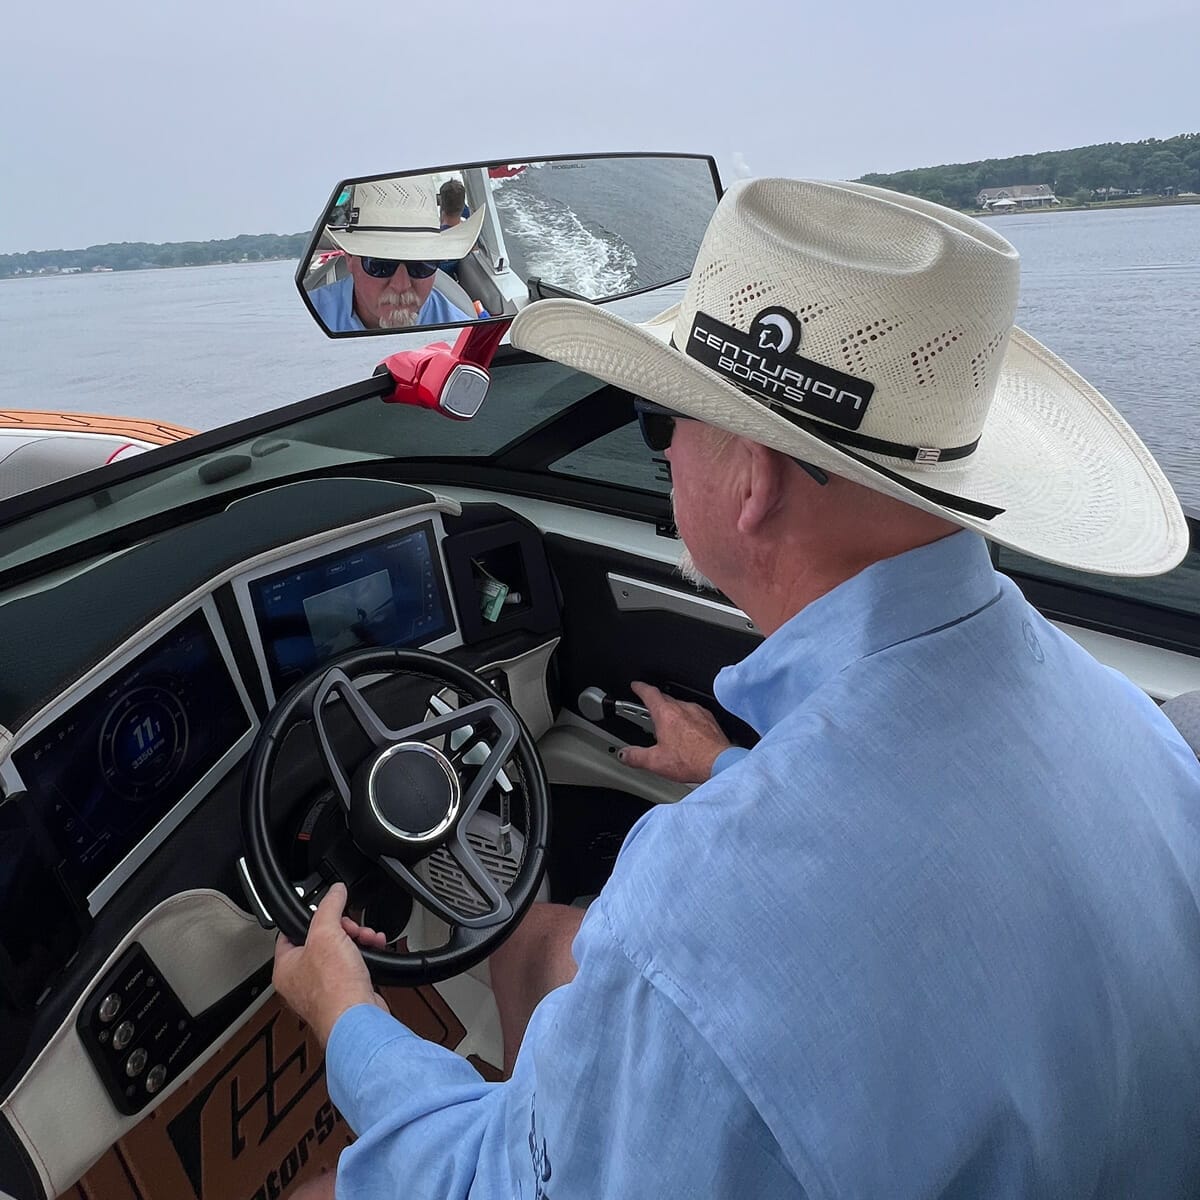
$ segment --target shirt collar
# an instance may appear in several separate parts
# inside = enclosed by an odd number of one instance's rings
[[[872,565],[806,606],[739,663],[721,670],[713,688],[722,706],[764,734],[827,680],[855,662],[888,647],[951,624],[988,604],[999,592],[999,583],[982,536],[965,530]]]

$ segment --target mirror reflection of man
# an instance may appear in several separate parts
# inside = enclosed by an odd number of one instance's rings
[[[451,178],[442,184],[438,192],[441,231],[460,226],[471,214],[470,209],[466,202],[466,191],[463,182],[456,178]],[[457,282],[459,259],[440,261],[439,268]]]
[[[475,320],[474,314],[468,314],[437,290],[436,273],[443,262],[456,262],[475,244],[483,219],[483,210],[455,226],[442,229],[438,197],[428,177],[398,178],[355,184],[345,224],[326,226],[326,237],[346,255],[347,275],[308,292],[319,318],[331,332],[402,328]]]
[[[466,192],[463,183],[455,177],[443,183],[439,190],[440,224],[442,230],[458,226],[471,215],[469,207],[466,203]]]

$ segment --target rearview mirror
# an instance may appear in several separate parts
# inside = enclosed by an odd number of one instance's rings
[[[330,337],[363,336],[413,328],[444,328],[515,315],[525,304],[554,295],[602,303],[686,279],[722,190],[713,158],[693,155],[629,155],[542,159],[535,161],[478,163],[340,181],[318,220],[297,269],[296,283],[309,311]]]

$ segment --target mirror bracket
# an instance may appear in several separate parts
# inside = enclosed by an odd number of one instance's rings
[[[488,366],[509,325],[510,321],[499,321],[485,325],[465,327],[452,348],[448,343],[436,342],[417,349],[399,352],[389,356],[378,365],[374,374],[391,376],[394,387],[392,395],[382,397],[387,402],[433,409],[452,419],[467,420],[475,416],[485,399],[490,382]]]

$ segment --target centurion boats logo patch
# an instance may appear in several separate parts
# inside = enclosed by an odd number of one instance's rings
[[[767,401],[770,407],[784,416],[810,416],[855,431],[864,419],[875,385],[797,354],[802,326],[796,315],[780,307],[768,307],[757,315],[746,333],[697,311],[686,348],[687,354],[738,387]]]

